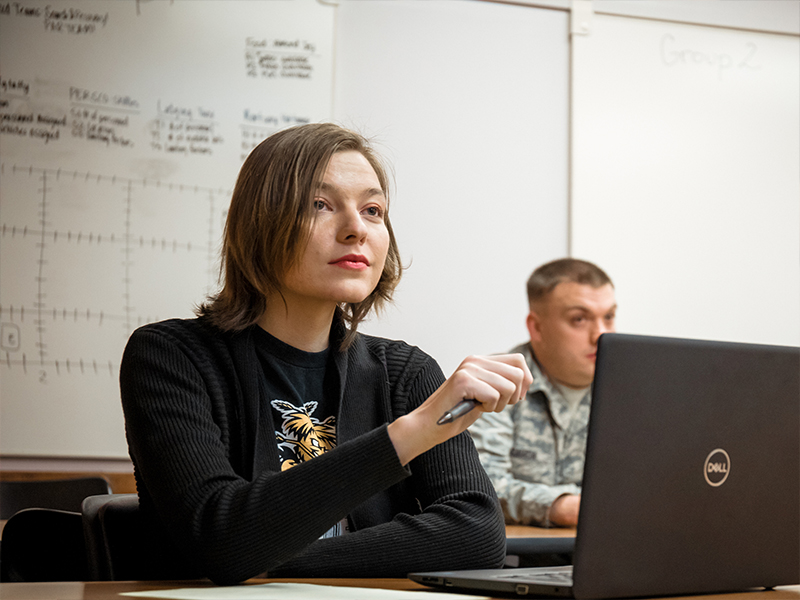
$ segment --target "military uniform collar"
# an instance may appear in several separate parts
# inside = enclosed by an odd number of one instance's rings
[[[527,396],[529,397],[539,392],[543,394],[547,401],[552,418],[561,429],[567,429],[572,412],[566,400],[558,389],[544,373],[537,360],[529,342],[519,346],[512,351],[521,353],[524,357],[533,377],[533,381],[528,389]]]
[[[518,352],[522,354],[533,376],[533,380],[528,389],[528,394],[534,394],[540,391],[549,399],[556,395],[561,396],[560,392],[556,388],[545,375],[537,361],[530,343],[525,343],[512,350],[513,353]]]

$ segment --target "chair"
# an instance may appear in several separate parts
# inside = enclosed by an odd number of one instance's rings
[[[163,531],[149,525],[140,512],[137,494],[108,494],[86,497],[82,506],[83,530],[87,552],[89,580],[164,580],[195,579],[203,577],[198,570],[189,565]]]
[[[92,495],[112,493],[108,480],[103,477],[91,477],[53,480],[18,481],[0,481],[0,520],[9,520],[15,513],[28,508],[45,508],[80,513],[83,499]]]
[[[575,537],[508,537],[506,541],[506,567],[532,567],[565,565],[572,564],[575,541]]]
[[[15,513],[4,526],[0,548],[0,581],[7,582],[74,581],[85,581],[88,576],[88,570],[82,526],[81,513],[41,508],[28,508]]]

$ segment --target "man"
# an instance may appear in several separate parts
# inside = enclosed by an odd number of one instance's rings
[[[495,486],[507,523],[527,524],[541,526],[576,526],[578,519],[587,430],[598,338],[602,333],[614,331],[616,306],[614,286],[606,273],[592,263],[574,259],[561,259],[542,265],[534,271],[527,283],[530,312],[526,318],[530,341],[512,350],[524,355],[534,378],[524,400],[500,413],[484,414],[469,430],[479,451],[481,462]]]

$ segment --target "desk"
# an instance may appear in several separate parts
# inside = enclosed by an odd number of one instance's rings
[[[522,525],[506,525],[506,538],[536,537],[575,537],[576,533],[576,528],[545,528]]]
[[[0,599],[5,600],[126,600],[118,594],[126,592],[194,587],[215,587],[212,583],[205,581],[168,581],[146,582],[131,581],[123,582],[59,582],[37,583],[0,583]],[[327,585],[405,590],[421,590],[429,589],[408,579],[252,579],[246,583],[259,584],[274,582],[288,582]]]
[[[213,587],[209,582],[197,581],[174,581],[170,582],[91,582],[37,583],[0,583],[0,597],[4,600],[123,600],[118,594],[124,592],[193,587]],[[406,579],[252,579],[248,583],[288,582],[404,590],[425,590],[425,587]],[[800,586],[789,586],[770,591],[763,591],[697,596],[682,596],[678,600],[800,600]],[[421,591],[419,600],[424,600],[425,596]],[[662,598],[658,600],[669,600]]]
[[[576,532],[575,528],[542,528],[533,526],[517,525],[506,525],[506,537],[574,537]],[[6,520],[0,520],[0,537],[5,524]]]

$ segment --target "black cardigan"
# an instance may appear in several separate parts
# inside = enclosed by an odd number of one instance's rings
[[[223,333],[202,319],[168,321],[144,326],[133,333],[124,352],[120,379],[128,442],[143,516],[152,528],[166,531],[186,561],[202,575],[225,585],[266,573],[272,577],[405,577],[409,571],[499,567],[505,560],[504,523],[492,485],[483,470],[469,435],[465,432],[418,457],[404,469],[389,439],[386,424],[419,406],[445,379],[436,362],[417,348],[399,342],[359,334],[349,349],[334,356],[341,382],[336,449],[281,473],[269,401],[261,388],[261,373],[250,328],[238,333]],[[317,538],[347,515],[352,532],[332,539]]]

